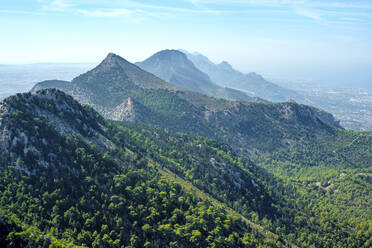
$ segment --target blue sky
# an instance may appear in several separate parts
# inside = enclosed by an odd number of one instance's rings
[[[169,48],[182,49],[201,52],[216,62],[227,60],[236,68],[245,72],[255,71],[260,73],[291,78],[304,78],[332,84],[372,85],[372,0],[351,1],[339,0],[176,0],[153,0],[131,1],[95,0],[90,1],[80,0],[1,0],[0,11],[0,30],[1,34],[0,63],[67,62],[93,62],[102,60],[108,52],[114,52],[133,62],[142,60],[159,50]]]

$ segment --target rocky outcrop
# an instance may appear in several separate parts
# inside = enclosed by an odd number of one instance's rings
[[[134,121],[136,116],[136,113],[134,107],[133,100],[129,97],[122,103],[116,107],[115,107],[110,116],[110,119],[120,121]]]
[[[5,99],[0,105],[0,152],[3,161],[0,161],[0,164],[11,161],[15,163],[16,167],[27,174],[33,174],[32,170],[25,162],[28,158],[37,161],[37,165],[33,163],[32,167],[39,166],[39,167],[48,168],[55,163],[56,151],[51,148],[59,145],[52,143],[44,137],[51,136],[58,140],[58,135],[74,137],[78,136],[82,139],[93,144],[99,149],[113,149],[113,144],[105,136],[103,129],[104,121],[94,110],[89,107],[83,107],[71,97],[62,92],[55,89],[38,90],[35,94],[28,93],[15,95]],[[65,166],[62,160],[58,161],[59,166]]]

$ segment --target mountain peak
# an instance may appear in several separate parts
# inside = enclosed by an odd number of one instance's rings
[[[237,90],[234,90],[221,87],[212,82],[208,75],[197,68],[191,60],[189,60],[186,54],[178,50],[161,50],[144,61],[136,63],[137,65],[162,79],[182,88],[219,98],[243,101],[249,101],[250,97],[246,94]]]
[[[134,64],[131,63],[122,57],[113,53],[109,53],[103,61],[96,67],[90,71],[75,78],[72,82],[74,83],[83,81],[86,83],[94,80],[95,84],[100,83],[106,84],[108,80],[102,80],[102,75],[107,74],[104,76],[111,79],[115,78],[116,85],[119,87],[123,87],[123,83],[127,82],[132,83],[138,86],[146,88],[174,88],[173,86],[163,81],[151,74],[143,70]]]
[[[260,81],[265,81],[265,80],[261,75],[254,72],[251,72],[245,75],[251,79],[257,80]]]
[[[173,63],[176,63],[188,61],[187,56],[182,52],[178,50],[168,49],[164,50],[163,50],[156,53],[152,56],[149,58],[157,59],[163,61],[169,61]]]
[[[197,69],[191,61],[187,57],[184,53],[177,50],[163,50],[156,53],[144,61],[135,63],[143,69],[155,75],[180,87],[202,93],[207,93],[202,89],[209,88],[214,88],[218,87],[210,81],[209,77],[204,73]]]
[[[108,54],[104,60],[110,60],[108,61],[115,59],[120,58],[120,56],[114,53],[108,53]]]
[[[224,68],[224,69],[233,70],[232,66],[226,61],[222,61],[219,65],[220,66]]]
[[[154,54],[154,55],[167,54],[172,54],[181,56],[185,56],[185,54],[179,50],[173,49],[164,49],[166,50],[162,50]]]
[[[101,63],[101,65],[113,65],[125,62],[129,63],[129,62],[125,60],[125,59],[118,55],[113,53],[109,53],[106,57]]]

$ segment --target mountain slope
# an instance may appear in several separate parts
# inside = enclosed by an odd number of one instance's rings
[[[224,61],[219,64],[215,64],[206,57],[198,53],[190,53],[184,50],[180,50],[185,53],[188,59],[192,61],[197,68],[207,74],[213,82],[221,86],[241,90],[249,94],[249,95],[258,97],[275,102],[280,102],[287,101],[291,99],[298,101],[302,101],[303,97],[294,91],[281,87],[266,80],[261,76],[253,72],[248,74],[244,74],[234,69],[228,62]]]
[[[178,86],[186,89],[204,94],[218,98],[223,98],[231,100],[248,101],[252,99],[244,93],[234,89],[220,87],[211,81],[208,75],[196,68],[192,62],[181,52],[177,50],[165,50],[158,52],[142,62],[137,62],[136,65],[166,81],[170,82]]]
[[[7,235],[25,244],[31,239],[36,244],[46,246],[51,243],[58,247],[67,242],[94,247],[115,247],[121,245],[160,247],[176,246],[183,247],[205,247],[214,245],[218,247],[281,247],[289,241],[303,247],[361,247],[368,247],[370,221],[368,199],[371,185],[368,181],[368,171],[354,171],[355,175],[338,189],[352,189],[351,196],[355,205],[342,206],[343,211],[354,217],[348,218],[334,210],[333,200],[343,205],[344,199],[335,192],[325,183],[319,185],[310,183],[308,178],[300,179],[304,175],[292,171],[320,170],[317,164],[323,161],[329,170],[339,171],[350,166],[350,162],[366,169],[370,167],[370,140],[368,134],[358,137],[325,124],[319,118],[326,119],[320,112],[317,116],[316,110],[292,103],[282,114],[282,119],[275,114],[277,104],[268,104],[267,110],[260,107],[267,105],[257,104],[251,108],[268,117],[275,117],[282,129],[287,125],[305,133],[302,139],[290,141],[292,155],[283,147],[270,154],[261,165],[270,169],[276,166],[283,172],[290,170],[293,174],[292,178],[283,177],[279,180],[244,157],[237,157],[229,146],[209,139],[152,128],[136,123],[118,123],[104,120],[93,110],[87,106],[83,107],[60,91],[44,90],[33,94],[22,94],[6,99],[0,106],[0,149],[6,156],[0,156],[3,160],[0,164],[0,214],[6,219],[20,224],[24,231]],[[348,154],[347,160],[324,160],[324,150],[336,151],[335,159],[342,153]],[[262,228],[243,220],[239,216],[252,220],[275,234],[266,235]],[[297,165],[292,162],[302,163],[309,160],[316,163]],[[230,208],[237,212],[239,218],[232,212]],[[362,208],[356,206],[363,202]]]
[[[244,169],[234,161],[224,157],[224,150],[205,139],[163,133],[155,139],[167,145],[166,137],[184,148],[182,153],[173,156],[170,151],[177,148],[166,145],[161,148],[148,136],[142,135],[132,128],[105,121],[91,108],[82,106],[62,92],[54,90],[45,90],[32,94],[20,94],[5,99],[0,108],[0,151],[8,156],[3,156],[0,165],[0,202],[1,226],[4,218],[10,223],[15,222],[18,227],[16,232],[8,232],[7,239],[12,243],[28,244],[46,247],[66,247],[68,243],[90,247],[116,247],[120,246],[143,247],[205,247],[212,246],[235,247],[260,247],[260,242],[272,247],[276,247],[277,238],[265,241],[265,237],[258,233],[238,217],[232,215],[187,191],[174,180],[166,179],[159,171],[168,170],[187,180],[200,189],[204,187],[212,196],[227,195],[225,202],[231,205],[246,198],[252,200],[245,205],[245,209],[265,215],[271,213],[270,197],[265,191],[258,174],[260,170],[247,160]],[[211,180],[211,176],[201,170],[211,172],[216,183],[212,188],[203,183],[202,179]],[[189,157],[189,162],[180,164],[180,156],[184,158]],[[202,142],[201,147],[195,146],[195,142]],[[151,150],[144,149],[147,145],[151,146]],[[226,173],[222,168],[227,168],[230,174]],[[214,156],[212,162],[209,156]],[[207,153],[205,149],[212,151]]]
[[[81,103],[90,105],[98,111],[105,117],[116,120],[124,120],[125,116],[134,116],[130,112],[125,115],[121,114],[129,97],[132,99],[133,104],[132,108],[127,110],[141,109],[145,110],[143,114],[137,113],[137,117],[142,116],[146,119],[145,123],[151,124],[157,126],[163,123],[171,123],[175,126],[178,126],[185,122],[195,123],[198,129],[204,133],[209,133],[208,129],[204,124],[197,120],[197,115],[201,115],[200,110],[190,102],[177,96],[176,92],[184,92],[185,95],[193,94],[164,81],[132,64],[117,55],[109,54],[97,67],[90,71],[77,77],[66,85],[58,85],[51,81],[46,81],[36,84],[31,91],[34,93],[38,90],[44,88],[57,88],[62,90],[72,96]],[[197,95],[196,97],[205,102],[211,101],[211,99],[203,95]],[[185,129],[190,132],[195,127],[187,128]]]
[[[194,92],[182,89],[165,82],[151,74],[128,62],[117,55],[109,54],[103,62],[92,70],[74,79],[67,87],[43,82],[34,86],[32,93],[41,88],[56,87],[71,95],[80,102],[90,105],[107,118],[115,120],[131,120],[171,130],[202,135],[228,143],[237,151],[249,153],[273,151],[281,147],[286,147],[288,142],[302,138],[334,133],[336,129],[340,127],[332,115],[312,107],[289,102],[275,104],[268,102],[239,102],[220,100]],[[127,106],[128,98],[131,98],[131,108]]]

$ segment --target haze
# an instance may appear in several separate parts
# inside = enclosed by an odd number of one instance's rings
[[[240,0],[140,1],[124,1],[28,0],[2,0],[0,11],[0,28],[1,32],[0,63],[5,64],[47,62],[97,62],[103,59],[108,52],[114,52],[133,62],[142,60],[157,51],[168,48],[181,48],[190,51],[198,51],[217,62],[227,60],[236,68],[244,72],[254,71],[266,75],[291,79],[303,79],[327,85],[347,87],[362,87],[372,89],[372,1],[308,1]]]

